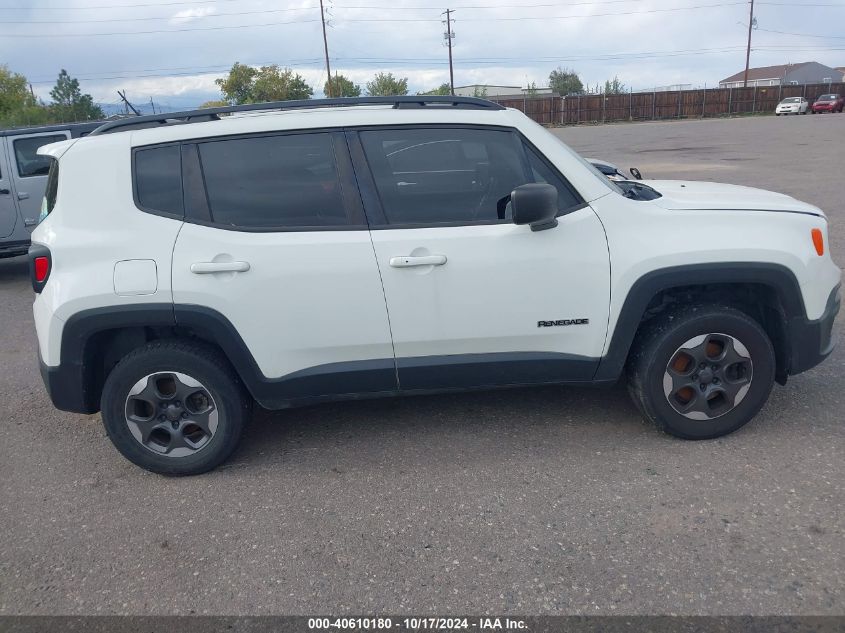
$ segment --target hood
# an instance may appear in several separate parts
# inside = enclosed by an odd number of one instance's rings
[[[787,212],[807,214],[825,217],[823,212],[815,206],[799,201],[787,195],[760,189],[735,185],[695,181],[650,180],[645,182],[663,196],[654,200],[653,204],[669,210],[707,210]]]

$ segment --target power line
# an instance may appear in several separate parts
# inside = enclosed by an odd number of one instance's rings
[[[597,56],[531,57],[461,58],[466,64],[489,65],[517,63],[546,63],[592,61],[615,61],[668,58],[709,54],[734,54],[746,48],[738,45],[729,47],[705,49],[690,49],[674,51],[653,51],[610,53]],[[110,71],[104,75],[76,76],[83,81],[101,81],[123,79],[137,79],[194,76],[212,74],[219,74],[230,68],[232,64],[223,64],[216,66],[138,69],[128,69],[124,71]],[[335,61],[377,65],[399,65],[416,66],[444,65],[448,63],[440,58],[387,58],[365,57],[334,57]],[[845,47],[814,47],[771,45],[755,46],[753,50],[782,52],[797,51],[845,51]],[[286,60],[293,67],[322,64],[323,60],[319,58],[308,59]],[[43,84],[54,83],[55,79],[33,80],[32,84]],[[267,65],[279,62],[269,61],[260,64],[250,63],[249,65]],[[170,70],[184,70],[185,72],[171,72],[148,74]]]
[[[78,37],[120,36],[171,33],[175,33],[197,31],[213,31],[233,29],[255,28],[272,26],[302,24],[319,22],[319,19],[307,19],[306,20],[279,22],[273,22],[258,24],[226,26],[212,27],[203,27],[176,29],[141,31],[129,31],[98,33],[69,33],[33,34],[0,34],[0,37],[19,38],[43,38]]]
[[[318,7],[309,7],[305,8],[294,8],[251,11],[220,13],[215,13],[199,16],[180,16],[176,15],[166,16],[123,18],[117,18],[85,20],[3,20],[3,24],[94,24],[103,23],[124,22],[198,19],[215,18],[236,16],[265,14],[296,11],[313,10]]]
[[[150,8],[182,5],[203,4],[207,4],[217,2],[238,2],[241,0],[181,0],[177,1],[158,3],[144,3],[121,5],[111,4],[107,5],[77,6],[56,6],[34,7],[23,6],[19,7],[12,7],[0,6],[0,10],[70,10],[91,10],[141,8]]]
[[[205,5],[217,2],[237,2],[241,0],[181,0],[172,2],[156,3],[144,3],[120,5],[64,6],[24,7],[10,7],[0,6],[0,10],[28,10],[53,11],[125,9],[130,8],[149,8],[201,4]],[[506,4],[502,5],[454,5],[458,8],[465,9],[558,8],[574,6],[612,4],[634,2],[640,2],[644,0],[588,0],[565,3],[561,2],[523,5]],[[369,5],[365,6],[351,5],[346,6],[334,5],[338,9],[366,9],[389,10],[429,10],[433,7],[423,5],[398,7]],[[292,8],[288,10],[318,9],[317,5],[308,7]]]
[[[583,14],[562,16],[528,16],[506,17],[479,17],[473,18],[472,22],[510,21],[522,21],[539,20],[543,21],[565,19],[592,18],[601,17],[635,15],[713,8],[729,6],[746,5],[745,1],[736,1],[713,4],[655,9],[640,10],[620,12]],[[351,23],[360,22],[434,22],[439,20],[434,19],[412,18],[351,18],[342,21]]]
[[[760,28],[758,26],[757,30],[779,34],[806,37],[825,39],[845,39],[845,36],[822,35],[802,33],[787,32],[776,30]]]
[[[176,29],[75,34],[71,33],[33,34],[0,34],[0,37],[21,38],[66,37],[87,37],[153,34],[250,28],[294,24],[301,24],[321,21],[316,19],[303,20],[246,25],[211,27],[200,27]],[[563,16],[528,16],[506,17],[486,17],[474,18],[473,22],[493,21],[556,20],[649,14],[713,8],[729,6],[744,5],[743,1],[732,2],[654,9],[636,10],[620,12],[582,14]],[[439,22],[437,18],[351,18],[342,21],[350,23],[373,22],[412,22],[416,23],[427,22]],[[224,14],[212,14],[204,17],[210,17]],[[228,15],[238,15],[234,13]]]

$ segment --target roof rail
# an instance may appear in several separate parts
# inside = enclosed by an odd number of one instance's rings
[[[502,110],[506,108],[496,103],[475,97],[437,96],[420,96],[353,97],[283,101],[248,104],[208,108],[186,111],[133,117],[107,122],[91,132],[91,136],[132,129],[141,129],[160,126],[193,123],[220,119],[219,115],[242,112],[284,110],[371,105],[391,105],[394,109],[438,107],[451,107],[463,109]]]

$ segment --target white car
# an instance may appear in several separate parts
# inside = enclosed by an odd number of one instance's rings
[[[804,97],[789,97],[784,99],[776,106],[775,113],[777,116],[789,114],[807,114],[809,107],[809,102]]]
[[[624,375],[642,416],[674,436],[698,440],[728,434],[748,422],[765,403],[773,384],[822,362],[834,346],[831,330],[840,305],[840,271],[829,256],[827,219],[820,209],[778,193],[706,182],[609,181],[563,143],[519,112],[479,99],[455,97],[387,97],[261,104],[140,117],[107,123],[88,137],[51,144],[38,151],[52,159],[42,221],[32,234],[31,263],[35,320],[43,379],[56,408],[90,414],[100,410],[107,433],[117,448],[134,463],[161,474],[192,474],[212,469],[232,454],[255,401],[269,410],[342,399],[538,384],[613,384]]]

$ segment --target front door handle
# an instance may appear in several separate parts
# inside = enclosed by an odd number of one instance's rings
[[[6,195],[10,194],[10,190],[6,188],[2,188],[1,190],[0,188],[0,194],[5,195]]]
[[[389,261],[390,267],[403,268],[421,266],[437,266],[444,265],[447,261],[446,255],[428,255],[426,256],[406,256],[392,257]]]
[[[16,195],[19,200],[25,200],[29,198],[30,197],[29,193],[25,192],[20,192]]]
[[[250,266],[249,262],[236,261],[232,262],[199,262],[191,264],[190,269],[192,273],[199,274],[206,274],[230,272],[245,272],[250,270]]]

